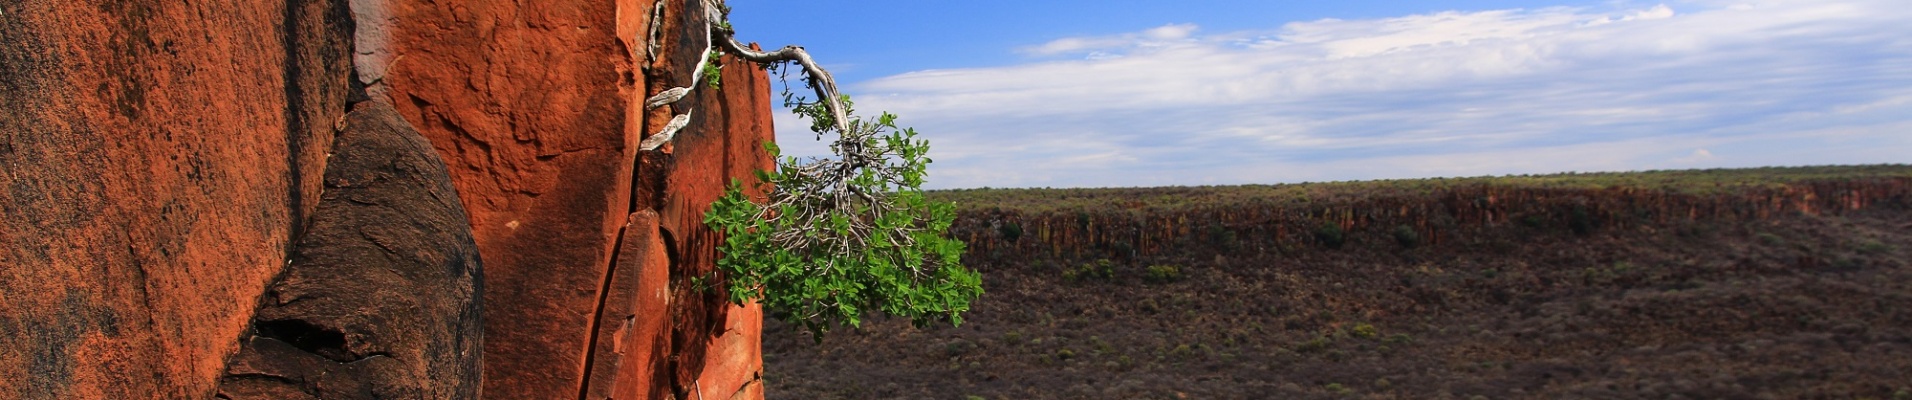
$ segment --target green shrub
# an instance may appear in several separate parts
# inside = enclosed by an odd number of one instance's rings
[[[960,264],[966,244],[948,235],[955,216],[955,203],[927,200],[921,187],[927,174],[929,145],[913,129],[896,127],[894,114],[884,113],[875,118],[855,117],[847,95],[833,108],[823,101],[805,102],[785,93],[786,105],[812,122],[812,130],[821,137],[828,133],[839,138],[832,147],[838,158],[801,160],[782,156],[775,143],[762,143],[776,165],[768,171],[756,171],[754,183],[734,180],[703,216],[704,225],[718,234],[716,270],[692,279],[698,286],[716,289],[734,305],[758,301],[767,312],[809,329],[818,341],[832,326],[860,326],[860,318],[869,311],[910,319],[919,326],[938,320],[956,325],[982,291],[980,274]]]
[[[1302,353],[1318,351],[1325,349],[1332,343],[1332,339],[1325,336],[1321,336],[1296,345],[1295,351]]]
[[[1569,226],[1573,233],[1577,235],[1586,235],[1591,233],[1595,227],[1595,221],[1588,209],[1584,206],[1575,206],[1572,210],[1569,217]]]
[[[1182,275],[1179,267],[1174,265],[1152,265],[1146,269],[1146,279],[1151,282],[1162,283],[1167,283],[1181,280]]]
[[[1208,234],[1210,243],[1218,249],[1226,251],[1232,251],[1237,250],[1239,244],[1235,232],[1227,229],[1220,224],[1208,225]]]
[[[979,347],[974,343],[966,340],[956,339],[944,344],[943,349],[945,357],[956,357],[964,355],[976,350]]]
[[[1324,388],[1328,391],[1338,394],[1348,394],[1352,392],[1352,390],[1338,383],[1328,383]]]
[[[1179,358],[1188,356],[1193,354],[1193,348],[1187,344],[1180,344],[1168,352],[1168,356]]]
[[[1406,248],[1415,248],[1420,244],[1421,238],[1417,231],[1406,224],[1396,226],[1391,233],[1395,240],[1402,246]]]
[[[1315,229],[1314,234],[1315,239],[1323,245],[1331,249],[1340,249],[1346,241],[1345,233],[1339,225],[1331,223],[1325,223]]]
[[[1073,281],[1092,279],[1100,279],[1105,280],[1113,278],[1113,262],[1107,259],[1099,259],[1094,262],[1082,264],[1075,268],[1064,271],[1064,278]]]
[[[1379,332],[1377,328],[1370,324],[1366,323],[1359,323],[1350,328],[1348,332],[1353,336],[1361,338],[1372,338],[1378,336]]]
[[[1012,222],[1004,222],[996,228],[1005,241],[1010,242],[1017,242],[1024,232],[1018,223]]]

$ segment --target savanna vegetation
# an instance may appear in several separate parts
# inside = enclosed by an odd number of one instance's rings
[[[913,328],[906,318],[867,320],[862,329],[833,332],[818,345],[809,334],[772,321],[764,336],[767,394],[772,398],[1020,399],[1025,398],[1875,398],[1912,398],[1912,166],[1888,165],[1528,176],[1222,187],[1103,189],[992,189],[930,192],[929,198],[957,203],[953,234],[971,242],[963,261],[985,275],[986,290],[960,327]]]

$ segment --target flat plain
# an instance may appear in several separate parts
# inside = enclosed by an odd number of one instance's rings
[[[1879,165],[1524,176],[1249,186],[1103,189],[981,189],[935,192],[931,197],[958,203],[960,218],[951,233],[971,243],[964,262],[984,274],[985,293],[960,326],[912,327],[907,320],[873,318],[860,329],[832,330],[820,343],[787,325],[768,320],[763,338],[767,397],[796,399],[1255,398],[1743,398],[1912,399],[1912,165]]]

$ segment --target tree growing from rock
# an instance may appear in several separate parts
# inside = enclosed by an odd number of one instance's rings
[[[819,140],[833,136],[834,158],[783,157],[772,142],[765,145],[777,162],[775,170],[757,172],[755,182],[735,182],[706,214],[705,224],[724,235],[717,266],[722,278],[703,282],[722,284],[733,303],[760,301],[773,316],[804,326],[818,337],[834,326],[858,326],[867,311],[908,318],[919,326],[938,320],[960,325],[961,315],[982,292],[979,274],[959,264],[965,244],[946,235],[954,217],[954,204],[927,201],[921,188],[926,175],[928,145],[912,128],[897,128],[893,114],[883,113],[873,119],[855,115],[849,96],[840,94],[832,77],[800,46],[788,46],[769,52],[743,46],[727,19],[728,9],[720,0],[703,0],[710,22],[706,27],[709,44],[690,86],[666,90],[646,101],[648,109],[670,104],[698,89],[700,80],[716,87],[717,65],[709,61],[726,53],[767,67],[787,78],[794,71],[815,97],[798,94],[785,87],[783,104],[809,121]],[[644,150],[656,149],[689,123],[689,110],[640,144]],[[766,195],[762,204],[745,195],[745,185],[754,185]]]

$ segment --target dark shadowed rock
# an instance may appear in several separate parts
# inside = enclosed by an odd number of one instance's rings
[[[233,358],[221,385],[221,396],[233,399],[323,398],[330,399],[472,399],[479,395],[481,340],[481,267],[464,212],[437,153],[387,103],[363,102],[348,114],[324,177],[325,189],[308,230],[298,242],[291,265],[269,288],[255,316],[251,335]]]

